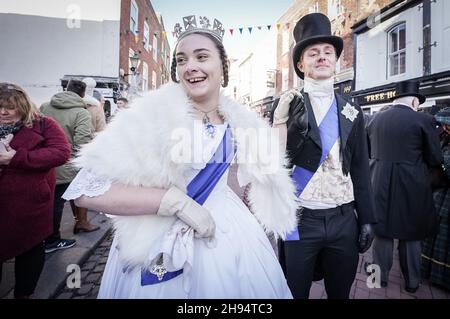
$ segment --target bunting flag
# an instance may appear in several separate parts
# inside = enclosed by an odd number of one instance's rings
[[[233,33],[236,29],[239,30],[240,35],[244,35],[244,31],[246,28],[251,36],[253,30],[256,28],[259,30],[264,30],[262,29],[266,27],[269,32],[273,26],[276,26],[277,30],[277,31],[284,30],[284,29],[289,30],[289,29],[291,25],[295,25],[296,21],[292,21],[288,22],[278,23],[273,24],[253,26],[243,27],[244,26],[233,28],[229,28],[228,30],[231,36],[237,35]],[[161,34],[165,39],[167,37],[167,33],[163,30]],[[138,33],[137,35],[136,33],[135,38],[136,43],[137,43],[139,39],[138,37]],[[172,37],[176,37],[176,33],[174,30],[172,33]]]

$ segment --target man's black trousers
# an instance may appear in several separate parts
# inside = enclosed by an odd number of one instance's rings
[[[303,209],[298,228],[300,241],[286,241],[281,244],[280,259],[287,278],[288,284],[295,299],[308,299],[313,277],[317,277],[317,269],[323,272],[325,287],[328,298],[333,299],[347,299],[356,274],[359,258],[358,243],[359,229],[353,202],[335,208],[315,210]]]

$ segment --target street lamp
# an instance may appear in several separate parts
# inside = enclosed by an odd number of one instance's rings
[[[135,75],[136,73],[136,69],[139,63],[139,60],[140,58],[138,53],[133,53],[135,54],[131,57],[130,58],[131,67],[130,68],[131,72],[134,72],[131,74]]]
[[[139,54],[135,52],[133,56],[131,57],[130,58],[130,65],[131,63],[130,69],[131,73],[127,73],[125,74],[123,69],[120,69],[120,75],[123,79],[124,78],[131,75],[132,76],[130,80],[129,81],[128,93],[130,97],[136,94],[137,94],[137,68],[139,64],[140,58]]]

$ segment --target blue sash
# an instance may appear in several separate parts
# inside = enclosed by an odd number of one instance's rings
[[[322,149],[322,153],[319,165],[318,167],[320,167],[339,137],[339,123],[336,98],[334,98],[332,104],[319,127]],[[299,197],[313,176],[315,172],[312,172],[304,168],[296,166],[293,171],[292,177],[296,186],[296,196]],[[286,241],[300,240],[297,226],[294,231],[288,234],[285,240]]]
[[[228,168],[236,152],[236,146],[233,140],[230,127],[228,125],[222,140],[212,157],[206,165],[193,179],[187,186],[187,195],[196,201],[198,204],[203,205],[220,179]],[[147,270],[141,270],[141,286],[156,284],[172,279],[183,273],[183,269],[172,272],[165,272],[161,278]]]

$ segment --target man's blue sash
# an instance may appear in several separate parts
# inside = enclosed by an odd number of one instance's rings
[[[187,195],[194,199],[198,204],[203,205],[220,179],[228,168],[236,152],[236,146],[233,140],[231,130],[228,124],[221,142],[212,157],[206,165],[193,179],[187,186]],[[183,269],[172,272],[166,272],[160,280],[157,275],[156,275],[147,270],[142,270],[141,275],[141,286],[156,284],[169,280],[183,273]]]
[[[318,168],[320,167],[336,142],[339,136],[339,123],[336,98],[334,98],[332,104],[324,118],[319,126],[322,149],[322,154]],[[301,167],[296,166],[293,171],[292,177],[296,186],[296,196],[299,197],[315,173]],[[299,240],[298,226],[294,231],[288,234],[285,241]]]

